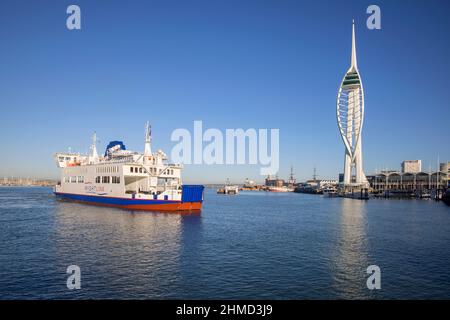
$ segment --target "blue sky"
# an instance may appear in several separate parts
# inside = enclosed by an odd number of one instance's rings
[[[364,170],[368,175],[378,168],[399,168],[403,159],[422,159],[424,168],[436,167],[438,153],[442,161],[450,159],[448,140],[450,112],[450,40],[449,2],[445,1],[271,1],[267,0],[193,1],[17,1],[3,0],[0,4],[0,134],[2,138],[0,176],[58,177],[58,171],[51,156],[54,152],[68,150],[87,152],[92,132],[96,130],[101,141],[99,147],[102,151],[109,140],[122,139],[130,150],[143,150],[143,124],[148,119],[153,125],[154,147],[171,152],[170,133],[177,128],[193,129],[193,120],[202,120],[205,128],[280,128],[280,177],[287,177],[291,164],[299,180],[309,179],[315,166],[320,177],[336,178],[343,166],[344,148],[336,125],[335,104],[339,84],[350,63],[351,21],[356,21],[358,63],[366,94],[366,109],[363,133]],[[262,181],[258,166],[187,166],[184,172],[185,182],[222,182],[227,178],[240,183],[247,177]],[[82,30],[70,32],[66,27],[66,9],[71,3],[81,6]],[[382,30],[366,29],[366,9],[372,3],[381,7]]]

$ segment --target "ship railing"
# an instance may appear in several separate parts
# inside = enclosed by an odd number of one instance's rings
[[[105,161],[100,161],[106,163],[133,163],[134,161],[132,156],[128,156],[123,158],[117,159],[112,159]]]

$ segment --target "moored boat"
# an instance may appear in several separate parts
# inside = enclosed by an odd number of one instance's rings
[[[269,186],[268,188],[267,186],[267,191],[272,192],[293,192],[293,189],[291,188],[286,187],[288,186],[275,187],[277,186]]]
[[[324,197],[337,197],[338,195],[337,189],[336,188],[328,187],[329,188],[325,188],[322,190]]]
[[[217,193],[220,194],[235,195],[239,193],[239,187],[236,185],[231,185],[228,179],[224,187],[217,190]]]

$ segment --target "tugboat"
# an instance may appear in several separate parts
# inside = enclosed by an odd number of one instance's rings
[[[96,146],[97,140],[94,132],[90,154],[86,155],[71,153],[56,153],[55,158],[57,165],[61,170],[61,181],[54,187],[54,194],[59,198],[96,205],[122,208],[134,210],[179,211],[200,210],[202,206],[204,185],[183,185],[181,181],[182,165],[166,163],[167,158],[164,152],[159,150],[155,153],[151,153],[151,130],[147,121],[146,128],[144,154],[127,150],[122,141],[113,141],[109,143],[103,156],[98,155]]]

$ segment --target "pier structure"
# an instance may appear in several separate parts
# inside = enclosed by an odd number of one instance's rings
[[[338,92],[336,112],[338,127],[345,147],[344,170],[343,182],[341,184],[341,188],[343,192],[353,192],[359,189],[366,189],[369,185],[363,170],[362,149],[362,139],[361,135],[362,131],[364,116],[364,92],[362,83],[357,64],[355,34],[355,26],[353,20],[352,31],[352,39],[351,64],[342,81]]]

